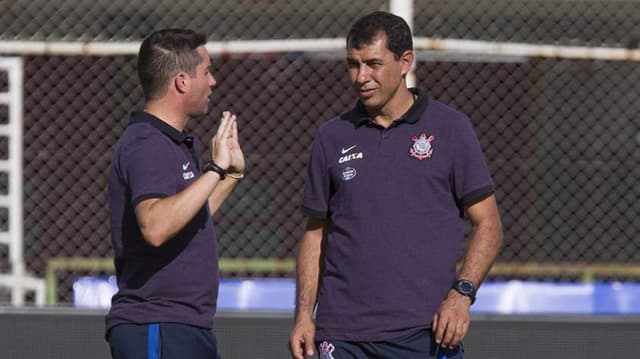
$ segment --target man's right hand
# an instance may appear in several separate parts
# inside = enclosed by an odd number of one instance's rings
[[[215,164],[224,169],[227,170],[231,164],[231,154],[234,138],[234,131],[237,127],[234,126],[236,121],[236,116],[231,114],[229,111],[224,111],[221,118],[220,124],[215,135],[211,141],[211,149],[212,159]]]
[[[292,358],[297,359],[303,359],[313,357],[314,351],[315,326],[311,318],[298,319],[291,333],[289,343]]]

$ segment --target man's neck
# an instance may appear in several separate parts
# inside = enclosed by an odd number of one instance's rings
[[[156,117],[165,122],[177,130],[181,132],[183,131],[185,127],[188,120],[184,113],[171,106],[156,102],[149,102],[145,104],[144,111]]]
[[[415,102],[415,97],[406,87],[399,89],[395,96],[380,109],[366,109],[371,117],[373,122],[385,128],[389,126],[407,112]]]

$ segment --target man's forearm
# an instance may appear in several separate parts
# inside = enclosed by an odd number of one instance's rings
[[[496,258],[502,243],[501,232],[499,233],[494,230],[478,228],[474,233],[470,242],[461,272],[459,277],[471,280],[478,287],[487,274]]]
[[[314,226],[310,223],[300,245],[297,260],[296,270],[297,274],[296,281],[296,307],[295,316],[296,320],[304,318],[311,318],[316,302],[319,282],[321,253],[323,230],[322,226],[318,227]]]
[[[228,175],[224,180],[218,182],[212,193],[208,199],[209,210],[211,215],[214,215],[222,204],[228,197],[231,193],[235,187],[239,180]]]
[[[469,208],[468,212],[473,223],[474,228],[472,236],[468,246],[463,266],[460,273],[460,277],[473,281],[477,288],[481,283],[490,269],[498,254],[503,242],[502,226],[494,196],[491,196],[480,203]]]

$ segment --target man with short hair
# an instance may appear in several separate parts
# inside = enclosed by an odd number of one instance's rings
[[[199,140],[183,131],[191,117],[203,116],[209,111],[211,90],[217,84],[211,72],[211,61],[205,47],[206,36],[189,30],[167,29],[154,32],[143,41],[138,56],[138,71],[145,98],[144,111],[132,113],[130,123],[122,135],[113,154],[108,183],[112,235],[118,290],[106,319],[107,339],[110,344],[112,356],[117,359],[136,358],[218,358],[217,344],[212,329],[218,290],[218,256],[212,216],[243,175],[245,160],[238,142],[236,116],[224,111],[218,130],[211,141],[211,161],[200,167],[199,160],[202,146]]]
[[[298,252],[295,324],[290,337],[290,350],[295,359],[313,356],[315,343],[320,358],[463,358],[461,342],[468,330],[471,306],[476,291],[496,257],[502,242],[501,223],[494,194],[494,186],[470,120],[463,114],[431,98],[423,90],[407,87],[406,78],[414,61],[411,31],[403,18],[384,12],[374,12],[356,21],[347,35],[347,64],[351,80],[359,100],[354,109],[327,122],[318,129],[311,150],[302,208],[309,220]],[[464,213],[473,223],[473,231],[460,272],[456,274],[456,263],[464,255]]]

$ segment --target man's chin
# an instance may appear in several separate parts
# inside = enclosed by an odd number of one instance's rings
[[[370,97],[360,97],[360,101],[365,107],[369,109],[369,108],[373,109],[378,107],[379,105],[377,101],[372,97],[368,96]]]
[[[203,111],[193,112],[189,114],[189,117],[193,118],[197,118],[202,117],[208,114],[210,109],[208,107],[207,109]]]

